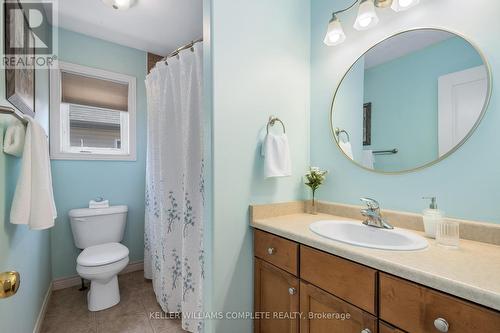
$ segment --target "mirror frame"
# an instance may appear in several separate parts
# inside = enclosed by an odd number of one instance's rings
[[[479,49],[477,45],[464,35],[448,29],[435,27],[418,27],[397,32],[377,42],[364,51],[348,68],[337,85],[330,108],[330,125],[332,137],[340,152],[345,158],[355,165],[363,169],[377,174],[396,175],[414,172],[427,168],[442,161],[451,155],[464,145],[467,141],[474,133],[484,117],[490,103],[492,92],[493,79],[490,65],[481,49]],[[487,95],[480,114],[478,118],[466,136],[452,149],[440,157],[430,162],[414,168],[398,171],[381,171],[374,169],[367,168],[346,155],[341,148],[335,134],[335,129],[333,125],[334,115],[334,106],[335,100],[339,92],[341,86],[345,78],[356,63],[371,50],[388,39],[398,36],[404,33],[422,30],[430,30],[446,32],[453,34],[467,41],[478,53],[482,60],[487,71],[488,79]]]

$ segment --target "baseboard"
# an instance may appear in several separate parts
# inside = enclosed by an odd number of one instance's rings
[[[127,266],[120,274],[125,274],[138,271],[142,271],[144,268],[144,262],[142,261],[138,261],[130,263]]]
[[[54,291],[68,288],[76,286],[80,284],[82,279],[78,276],[70,276],[72,277],[68,277],[56,279],[52,282],[52,288]]]
[[[80,285],[82,279],[77,275],[75,276],[67,277],[54,280],[52,284],[52,290],[59,290],[68,288]],[[126,267],[119,275],[143,270],[144,264],[143,266],[143,261],[130,262]]]
[[[52,293],[53,288],[51,284],[49,286],[43,301],[42,306],[39,312],[33,331],[33,333],[37,333],[41,332],[42,327],[45,316],[50,298]]]

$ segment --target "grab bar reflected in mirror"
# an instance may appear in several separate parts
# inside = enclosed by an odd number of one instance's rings
[[[372,153],[376,155],[388,155],[397,154],[399,149],[395,148],[391,150],[383,150],[373,151]]]

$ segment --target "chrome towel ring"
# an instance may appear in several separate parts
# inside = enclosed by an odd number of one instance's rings
[[[270,116],[267,125],[267,132],[269,135],[269,128],[275,125],[276,122],[279,122],[282,126],[283,130],[283,134],[286,134],[286,130],[283,121],[278,118],[274,116]]]
[[[344,133],[346,136],[347,137],[347,141],[344,142],[350,142],[350,138],[349,134],[346,130],[338,128],[335,128],[335,134],[338,138],[340,141],[340,134]]]

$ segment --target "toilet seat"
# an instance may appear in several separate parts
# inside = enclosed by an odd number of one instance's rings
[[[103,244],[92,246],[84,249],[78,257],[77,260],[77,265],[85,267],[94,267],[107,265],[115,263],[120,261],[128,257],[129,251],[127,247],[119,243],[106,243]]]

